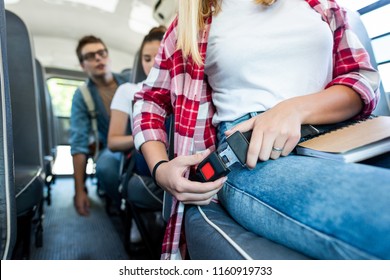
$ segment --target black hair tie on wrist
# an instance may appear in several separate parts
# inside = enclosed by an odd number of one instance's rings
[[[156,172],[158,167],[163,163],[165,163],[169,161],[167,160],[159,160],[161,161],[157,162],[153,168],[152,173],[152,177],[156,186],[159,186],[156,180]]]

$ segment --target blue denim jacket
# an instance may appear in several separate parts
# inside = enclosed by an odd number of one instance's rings
[[[70,137],[71,153],[72,155],[80,153],[88,154],[88,147],[91,128],[91,122],[86,104],[79,88],[78,88],[73,96],[71,113],[70,124]],[[88,78],[87,85],[89,90],[95,103],[95,107],[97,112],[97,118],[99,137],[100,142],[103,144],[103,148],[107,146],[107,140],[109,124],[109,115],[106,111],[102,100],[99,94],[96,86],[92,80]],[[113,74],[118,86],[128,81],[122,76],[118,74]]]

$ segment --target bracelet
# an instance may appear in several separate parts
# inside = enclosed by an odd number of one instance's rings
[[[157,162],[153,168],[152,173],[152,177],[156,186],[159,186],[156,180],[156,172],[158,167],[162,164],[168,162],[167,160],[159,160],[161,161]]]

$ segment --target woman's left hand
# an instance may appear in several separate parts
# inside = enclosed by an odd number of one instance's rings
[[[271,109],[246,121],[239,124],[230,130],[226,131],[224,135],[228,136],[232,134],[236,131],[246,132],[247,131],[253,130],[248,151],[246,164],[250,168],[254,168],[258,160],[262,161],[266,161],[270,159],[277,159],[281,156],[287,156],[296,146],[300,138],[301,133],[300,131],[302,122],[301,119],[301,115],[294,105],[294,102],[285,101],[278,104]]]

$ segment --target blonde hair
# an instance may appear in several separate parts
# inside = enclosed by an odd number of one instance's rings
[[[203,65],[203,60],[199,52],[198,41],[199,32],[205,28],[205,18],[218,13],[221,9],[220,5],[222,0],[179,0],[178,19],[178,31],[177,48],[182,50],[184,57],[191,55],[193,60],[199,65]],[[269,6],[273,4],[278,0],[253,0],[257,4]]]

